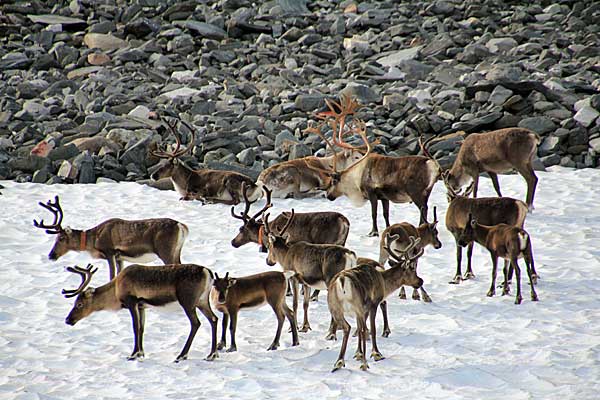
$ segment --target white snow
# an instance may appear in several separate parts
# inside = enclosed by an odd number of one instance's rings
[[[537,287],[540,302],[530,302],[527,279],[522,279],[523,304],[514,305],[514,281],[511,296],[487,298],[491,267],[488,253],[476,247],[474,258],[475,280],[456,285],[447,284],[455,272],[455,242],[444,226],[446,201],[442,183],[437,183],[429,205],[437,205],[443,246],[440,250],[428,248],[419,263],[419,271],[434,302],[430,304],[390,297],[389,310],[392,335],[377,340],[385,359],[379,362],[369,361],[369,372],[362,372],[353,357],[357,339],[351,338],[346,356],[346,369],[330,374],[341,344],[324,340],[329,320],[325,292],[317,303],[311,303],[309,316],[313,330],[300,336],[300,346],[292,348],[286,322],[279,351],[266,352],[275,332],[276,320],[269,306],[239,314],[236,354],[222,352],[214,363],[202,360],[209,352],[209,326],[204,317],[186,362],[173,363],[190,330],[187,319],[178,304],[147,311],[144,361],[126,361],[134,343],[129,312],[97,312],[71,328],[63,322],[74,301],[62,297],[60,289],[76,287],[80,279],[64,270],[64,266],[93,262],[100,267],[91,284],[102,285],[108,280],[107,263],[73,252],[54,263],[46,258],[55,238],[32,226],[32,218],[51,219],[49,213],[36,204],[59,195],[65,212],[64,225],[86,229],[110,217],[134,218],[171,217],[189,225],[190,233],[181,253],[183,261],[204,265],[216,272],[239,276],[269,270],[257,245],[250,244],[236,250],[229,244],[240,225],[229,215],[229,207],[179,201],[177,192],[163,192],[133,183],[53,186],[2,182],[0,236],[0,399],[105,399],[128,398],[159,399],[355,398],[372,399],[397,398],[442,399],[596,399],[600,390],[600,205],[600,171],[553,168],[549,173],[540,173],[535,212],[527,217],[526,227],[532,238],[536,267],[541,277]],[[378,258],[378,239],[364,237],[370,229],[370,207],[353,208],[347,199],[276,200],[272,214],[294,207],[296,211],[335,210],[343,212],[352,223],[347,246],[362,256]],[[517,175],[500,177],[503,194],[523,199],[526,183]],[[414,205],[392,205],[392,221],[418,222],[418,214]],[[489,180],[484,179],[479,187],[481,196],[494,194]]]

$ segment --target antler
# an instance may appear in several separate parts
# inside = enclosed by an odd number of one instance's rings
[[[55,199],[54,203],[49,199],[46,204],[39,202],[41,206],[53,213],[54,217],[53,223],[49,225],[45,224],[43,220],[38,221],[34,219],[33,223],[36,228],[46,229],[46,233],[51,234],[56,234],[60,233],[63,229],[61,225],[63,217],[63,212],[61,207],[59,203],[59,197],[55,195]]]
[[[337,172],[336,163],[338,156],[338,154],[334,147],[321,131],[323,123],[319,123],[316,127],[311,124],[310,123],[304,131],[306,133],[313,133],[317,135],[324,140],[327,146],[331,149],[334,154],[333,161],[332,170],[328,170],[312,166],[305,160],[305,162],[308,168],[322,172],[327,173]],[[335,135],[335,132],[332,134]]]
[[[97,270],[92,264],[88,264],[86,269],[77,266],[71,267],[66,267],[67,271],[80,275],[82,279],[80,286],[76,289],[63,289],[62,294],[67,298],[73,297],[83,292],[91,280],[92,276]]]
[[[405,249],[400,251],[400,254],[391,249],[391,242],[399,239],[399,235],[394,235],[392,236],[388,233],[385,241],[384,248],[389,254],[397,263],[406,264],[413,261],[418,258],[424,253],[424,249],[422,248],[415,254],[411,255],[411,253],[416,246],[421,242],[421,238],[416,238],[413,236],[409,236],[409,245]]]
[[[241,219],[245,224],[252,220],[255,220],[258,216],[263,214],[266,210],[272,207],[271,198],[272,191],[265,186],[262,187],[263,190],[266,196],[266,202],[262,209],[253,216],[249,218],[248,214],[252,205],[258,200],[250,201],[247,194],[248,188],[245,182],[242,182],[242,194],[245,201],[245,209],[242,214],[235,214],[235,206],[231,206],[231,213],[234,218]]]
[[[336,145],[343,147],[342,135],[344,134],[345,126],[345,119],[347,115],[353,115],[361,106],[355,99],[348,95],[342,94],[340,103],[333,100],[327,99],[325,101],[330,111],[321,112],[317,114],[317,118],[322,119],[327,121],[334,131],[333,140]],[[335,134],[337,130],[337,139]],[[337,128],[339,123],[339,131]]]
[[[291,214],[287,221],[285,225],[276,235],[278,236],[282,236],[287,230],[291,224],[294,218],[295,214],[295,213],[294,209],[291,209]],[[263,223],[265,227],[265,232],[267,235],[271,233],[272,232],[269,226],[268,217],[269,219],[270,214],[268,213],[264,215]]]
[[[161,118],[161,120],[167,127],[172,134],[175,138],[176,142],[176,149],[170,152],[165,150],[156,151],[152,151],[153,155],[159,158],[172,159],[178,158],[192,149],[195,139],[195,130],[191,125],[184,121],[180,119],[172,122],[168,122],[165,118]],[[186,148],[180,150],[181,144],[181,138],[176,128],[178,122],[183,125],[190,130],[192,136]]]
[[[424,156],[425,156],[431,160],[434,161],[440,172],[443,172],[444,170],[436,158],[431,155],[427,148],[427,146],[432,140],[436,138],[436,136],[432,136],[432,137],[423,142],[423,138],[421,134],[418,139],[419,145]],[[442,178],[446,181],[446,176],[442,173]]]

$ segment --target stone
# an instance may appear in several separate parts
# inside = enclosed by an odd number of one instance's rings
[[[502,38],[492,38],[486,43],[486,47],[491,51],[489,52],[496,54],[496,53],[505,54],[510,50],[517,46],[518,42],[514,39],[509,37]]]
[[[81,19],[77,18],[69,17],[53,14],[44,14],[40,15],[26,15],[33,23],[38,23],[48,25],[60,24],[61,25],[80,25],[85,26],[87,25],[85,21]]]
[[[554,131],[557,127],[551,119],[546,117],[541,116],[539,117],[531,117],[525,118],[520,121],[518,125],[519,127],[529,129],[539,134],[539,135],[543,135],[548,133]]]
[[[276,150],[280,150],[287,153],[288,149],[284,149],[287,145],[289,148],[289,143],[294,144],[299,143],[299,141],[289,130],[284,130],[277,134],[275,139],[274,146]]]
[[[559,148],[560,139],[555,136],[548,136],[543,139],[542,143],[538,147],[538,152],[540,156],[546,156],[552,154],[558,150]]]
[[[377,59],[377,62],[381,65],[385,67],[394,67],[398,66],[402,62],[408,60],[412,60],[416,58],[421,50],[422,46],[417,46],[405,49],[397,51],[381,58]]]
[[[321,94],[303,94],[296,96],[294,103],[296,108],[301,111],[308,112],[313,111],[320,108],[325,104],[324,100],[325,96]]]
[[[252,148],[247,148],[238,153],[236,157],[237,159],[241,164],[251,166],[254,162],[256,158],[256,151]]]
[[[381,99],[381,95],[373,89],[366,85],[353,82],[349,82],[346,86],[339,94],[353,97],[357,99],[361,104],[378,103]]]
[[[171,100],[173,100],[177,98],[187,98],[192,97],[201,93],[201,91],[199,90],[188,87],[183,87],[178,89],[177,89],[166,92],[161,94],[161,96],[163,96]]]
[[[554,165],[558,165],[561,161],[561,156],[557,154],[553,154],[543,157],[541,157],[540,160],[546,168]]]
[[[30,152],[30,155],[34,155],[40,157],[47,157],[51,150],[55,147],[55,143],[53,139],[48,141],[44,140],[36,144]]]
[[[92,66],[88,67],[85,67],[72,70],[67,73],[67,79],[76,80],[74,79],[84,78],[91,74],[93,74],[103,70],[103,66]]]
[[[93,33],[89,33],[84,36],[84,42],[87,47],[91,49],[96,48],[100,49],[104,51],[110,51],[118,49],[127,47],[127,42],[119,38],[112,35],[107,34]]]
[[[95,183],[96,179],[94,168],[94,161],[90,154],[86,151],[77,156],[73,161],[74,167],[79,171],[78,178],[78,183],[85,184]]]
[[[64,179],[75,180],[77,177],[78,172],[76,167],[69,161],[68,160],[64,160],[61,164],[56,175]]]
[[[301,158],[312,155],[312,150],[306,144],[302,143],[291,145],[289,153],[288,160],[291,160]]]
[[[512,96],[513,92],[511,90],[507,89],[500,85],[496,86],[490,95],[489,100],[492,104],[497,105],[501,105]]]
[[[104,53],[91,53],[87,55],[87,62],[93,66],[100,66],[108,64],[111,60],[111,57]]]
[[[600,154],[600,137],[599,137],[589,141],[589,147],[597,153],[595,154]]]
[[[578,123],[585,127],[591,126],[596,119],[600,116],[600,112],[595,109],[590,105],[586,105],[582,106],[573,117]]]
[[[188,29],[197,35],[204,38],[218,40],[222,40],[228,37],[227,32],[220,28],[214,25],[203,22],[192,20],[177,20],[172,22],[173,24],[180,27],[184,27]]]

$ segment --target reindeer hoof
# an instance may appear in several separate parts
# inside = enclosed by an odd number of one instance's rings
[[[187,354],[185,355],[181,355],[176,358],[174,362],[177,363],[181,362],[179,361],[187,360],[188,357]]]
[[[313,293],[310,298],[310,301],[315,302],[319,301],[318,300],[318,292],[317,294]]]
[[[465,280],[474,279],[475,277],[475,276],[472,272],[468,272],[464,274],[463,280]]]
[[[536,295],[532,295],[531,297],[531,301],[539,301],[538,296]]]
[[[405,300],[407,299],[404,287],[403,286],[400,290],[399,294],[399,298]]]
[[[277,349],[279,346],[279,344],[274,343],[266,350],[268,351],[277,350]]]
[[[460,284],[463,279],[462,279],[461,275],[457,275],[452,279],[454,280],[449,281],[449,284]]]
[[[368,364],[366,362],[364,363],[360,366],[360,369],[363,371],[367,371],[369,368]]]
[[[354,354],[353,358],[356,360],[362,360],[364,357],[363,353],[359,351],[358,351]]]
[[[133,353],[127,358],[129,362],[130,361],[135,361],[133,360],[143,359],[145,356],[143,352],[139,351],[134,353]]]
[[[367,234],[367,237],[378,237],[379,235],[378,231],[372,231]]]
[[[519,295],[517,298],[516,296],[515,304],[521,304],[522,300],[522,299]]]
[[[371,357],[372,358],[376,361],[379,361],[385,359],[385,357],[379,352],[374,352],[376,351],[372,352]]]
[[[226,344],[225,342],[219,342],[217,345],[217,350],[223,350],[225,348]]]
[[[337,340],[336,334],[334,333],[328,333],[325,338],[325,340]]]
[[[305,333],[311,330],[312,330],[310,326],[308,325],[303,325],[299,330],[299,332]]]
[[[414,300],[420,301],[421,299],[421,298],[418,292],[417,291],[413,291],[412,298]]]
[[[491,290],[490,289],[487,293],[488,298],[489,297],[493,297],[495,295],[495,291]]]
[[[291,344],[293,345],[291,346],[298,346],[300,344],[298,340],[297,340]]]
[[[432,301],[432,300],[428,294],[427,293],[423,293],[422,298],[423,296],[423,301],[427,303],[431,303]]]
[[[388,328],[388,330],[384,330],[382,334],[382,337],[386,338],[389,337],[390,333],[391,335],[391,331]]]
[[[235,352],[237,351],[237,347],[235,346],[231,346],[225,351],[228,353]]]
[[[539,275],[535,274],[533,274],[531,278],[533,284],[536,285],[539,279],[540,279]]]
[[[334,372],[340,369],[345,367],[345,363],[343,359],[340,359],[339,361],[338,359],[334,365],[334,367],[331,372]]]
[[[217,357],[218,359],[218,354],[219,353],[215,352],[210,354],[204,359],[207,361],[214,361]],[[186,357],[187,359],[187,356]]]

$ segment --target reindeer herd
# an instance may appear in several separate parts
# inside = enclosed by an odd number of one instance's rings
[[[62,291],[65,297],[78,297],[65,322],[71,326],[96,311],[128,309],[131,315],[134,333],[134,347],[129,360],[144,358],[143,339],[146,307],[179,302],[190,322],[190,332],[176,362],[186,359],[200,322],[196,312],[197,307],[211,324],[212,340],[208,360],[214,360],[226,345],[226,331],[229,323],[230,341],[228,352],[237,350],[235,336],[239,311],[269,303],[277,318],[277,330],[268,351],[278,349],[285,318],[289,321],[293,347],[299,344],[298,332],[311,330],[308,313],[312,289],[314,301],[320,290],[327,290],[327,304],[332,317],[326,339],[335,340],[338,329],[343,331],[342,346],[333,371],[342,368],[350,333],[347,314],[356,318],[358,342],[355,358],[361,362],[361,369],[367,370],[366,341],[370,334],[372,346],[371,356],[376,362],[384,358],[377,347],[375,317],[380,307],[384,318],[383,338],[390,334],[386,299],[399,288],[401,298],[406,298],[404,286],[413,287],[413,299],[431,301],[417,272],[417,263],[428,245],[439,250],[437,209],[433,206],[433,220],[428,221],[428,200],[435,183],[441,179],[446,186],[448,203],[445,224],[456,240],[457,270],[450,284],[474,277],[471,261],[474,242],[489,250],[492,261],[492,281],[487,297],[495,294],[498,257],[504,259],[502,294],[508,294],[513,273],[516,277],[516,305],[522,302],[519,257],[524,259],[530,284],[532,301],[538,301],[534,286],[539,278],[535,270],[530,235],[523,228],[528,211],[532,209],[537,180],[531,164],[540,138],[528,129],[514,128],[469,135],[464,142],[451,169],[445,171],[427,149],[434,137],[420,144],[423,156],[390,157],[373,153],[374,143],[367,138],[366,124],[354,116],[360,105],[350,97],[342,97],[340,102],[327,101],[329,111],[318,113],[319,124],[305,130],[321,137],[333,154],[328,157],[308,157],[279,164],[266,169],[255,182],[240,173],[210,170],[192,170],[179,158],[191,149],[195,132],[189,124],[163,121],[175,138],[175,150],[158,150],[152,154],[163,160],[152,175],[153,180],[169,176],[181,199],[232,205],[231,215],[243,223],[231,243],[234,249],[251,242],[259,245],[269,266],[279,265],[284,272],[270,271],[243,277],[219,276],[204,266],[181,263],[181,251],[188,234],[188,226],[168,218],[137,220],[110,219],[90,229],[81,230],[62,226],[63,212],[58,197],[40,205],[53,214],[53,223],[34,220],[34,225],[57,237],[48,259],[56,260],[70,251],[86,252],[93,258],[106,259],[109,265],[109,282],[97,288],[88,287],[96,268],[73,266],[66,269],[82,278],[79,287]],[[340,212],[296,213],[293,208],[269,220],[273,197],[302,198],[320,193],[332,200],[346,195],[356,207],[370,201],[373,226],[368,236],[378,236],[377,208],[380,201],[386,226],[381,237],[378,261],[361,257],[345,246],[351,222]],[[527,181],[527,202],[501,196],[497,174],[514,169]],[[420,213],[419,226],[405,222],[389,224],[389,203],[415,203]],[[478,177],[481,172],[487,172],[499,197],[477,198]],[[130,265],[122,268],[123,261],[148,262],[157,257],[164,262],[163,266]],[[303,322],[299,328],[296,320],[301,284],[303,297]],[[183,148],[179,130],[183,125],[192,135],[187,148]],[[213,311],[221,312],[222,327],[221,338],[217,343],[217,317]],[[348,144],[347,137],[358,134],[364,144],[360,146]],[[467,247],[467,270],[463,276],[461,269],[463,247]],[[251,208],[263,196],[266,204],[258,211],[251,214]],[[293,297],[291,310],[285,303],[289,284]],[[322,131],[326,127],[332,131],[330,141]],[[234,209],[242,200],[245,205],[241,213]]]

